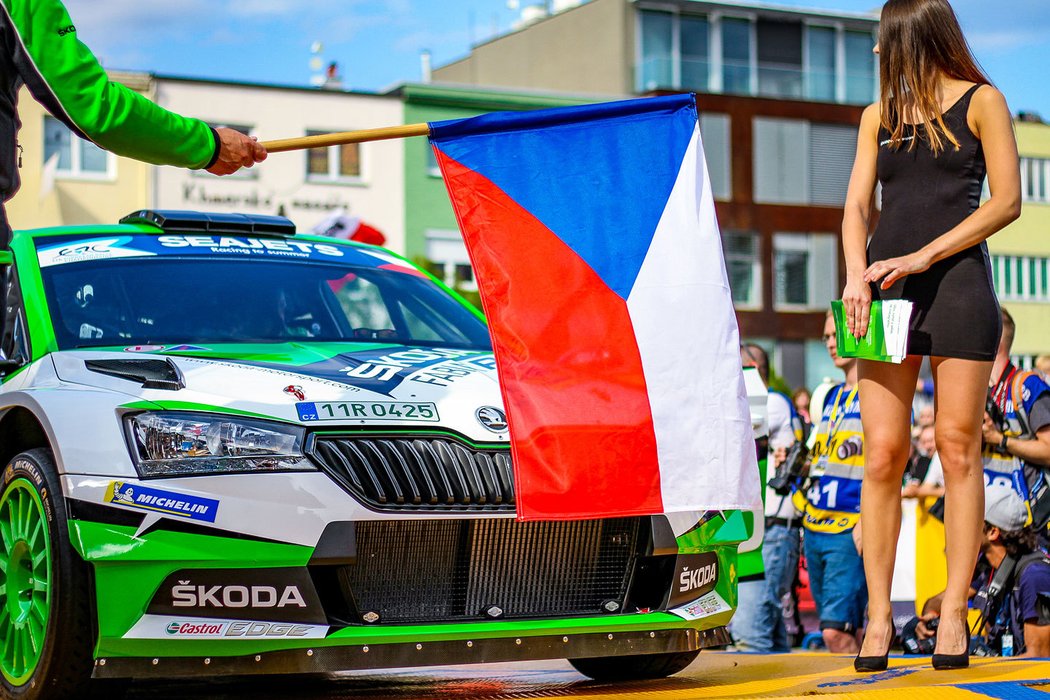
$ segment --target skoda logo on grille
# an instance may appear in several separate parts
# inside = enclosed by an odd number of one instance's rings
[[[476,416],[481,425],[493,432],[505,432],[508,428],[505,413],[500,409],[490,406],[480,407],[476,412]]]

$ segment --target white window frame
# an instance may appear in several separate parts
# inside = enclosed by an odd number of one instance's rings
[[[224,176],[215,175],[203,169],[191,170],[192,177],[207,178],[221,178],[228,181],[235,180],[242,180],[247,181],[259,179],[259,170],[256,168],[250,168],[242,167],[235,172]],[[255,127],[250,125],[245,124],[218,122],[210,122],[209,120],[208,124],[213,128],[223,127],[232,129],[249,136],[254,136]]]
[[[360,172],[359,176],[346,176],[339,173],[340,154],[339,150],[343,145],[328,146],[328,172],[324,174],[310,173],[309,149],[304,149],[304,175],[306,183],[358,186],[368,185],[367,174],[367,161],[365,144],[357,143]],[[349,129],[320,129],[310,128],[305,135],[311,135],[321,133],[330,133],[338,131],[346,131]]]
[[[771,267],[773,294],[773,310],[777,312],[809,312],[825,310],[829,307],[830,299],[815,299],[814,281],[820,276],[829,274],[833,275],[831,288],[838,289],[839,263],[835,238],[835,234],[827,232],[806,232],[778,231],[773,234]],[[792,250],[803,250],[808,253],[806,277],[806,302],[801,304],[783,302],[777,299],[777,251],[790,251]],[[832,240],[832,248],[836,253],[832,255],[833,266],[831,270],[817,270],[818,259],[814,254],[814,242],[818,240]],[[797,241],[787,246],[777,246],[778,238],[790,236]]]
[[[476,275],[469,281],[459,282],[456,278],[456,268],[460,265],[472,265],[461,234],[458,230],[434,229],[426,229],[424,233],[424,240],[426,247],[426,258],[436,267],[440,267],[441,274],[437,275],[448,287],[469,292],[477,292]],[[452,255],[441,257],[433,252],[440,247],[453,252]]]
[[[45,114],[43,127],[44,137],[46,139],[48,119],[52,121],[68,131],[70,135],[70,163],[68,168],[55,168],[55,179],[68,180],[106,182],[115,181],[117,176],[116,156],[110,152],[102,149],[106,159],[106,171],[86,171],[81,169],[83,145],[92,143],[81,138],[68,129],[64,122]],[[46,142],[44,152],[46,154]]]
[[[1050,158],[1022,156],[1020,160],[1021,182],[1022,201],[1036,203],[1050,203]],[[1031,183],[1028,172],[1030,163],[1034,164],[1032,168],[1035,175],[1035,181]],[[1031,185],[1032,192],[1028,193]],[[1038,193],[1041,188],[1042,194]]]
[[[1044,285],[1050,284],[1050,258],[1038,256],[991,255],[995,291],[1000,299],[1009,301],[1050,302],[1050,289],[1043,291]],[[1009,268],[1010,276],[1009,282],[1005,274]]]
[[[735,309],[747,311],[760,311],[763,307],[763,243],[762,236],[756,231],[727,229],[722,236],[746,236],[753,239],[755,246],[755,253],[750,261],[752,269],[752,283],[749,298],[746,302],[734,300]],[[730,257],[723,241],[723,254],[728,276],[728,272]]]

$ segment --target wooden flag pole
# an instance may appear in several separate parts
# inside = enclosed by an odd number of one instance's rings
[[[371,141],[429,135],[429,125],[425,123],[398,126],[377,128],[300,137],[262,142],[268,153],[276,153],[289,151]]]

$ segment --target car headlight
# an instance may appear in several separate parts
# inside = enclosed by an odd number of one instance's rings
[[[297,426],[247,418],[198,413],[168,412],[147,412],[126,416],[125,421],[137,469],[141,477],[167,477],[242,472],[270,472],[316,470],[316,466],[302,452],[305,430]]]

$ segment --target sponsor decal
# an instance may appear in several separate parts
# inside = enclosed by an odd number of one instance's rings
[[[69,26],[62,27],[57,30],[58,36],[64,36],[68,34],[75,33],[76,31],[75,25],[67,25]]]
[[[147,607],[147,613],[166,617],[189,616],[196,618],[215,618],[312,624],[326,623],[326,617],[312,581],[305,568],[297,567],[251,569],[188,569],[175,572],[166,578]]]
[[[330,261],[356,258],[360,260],[363,256],[352,249],[337,245],[284,238],[195,235],[132,235],[86,238],[82,235],[41,239],[38,251],[40,267],[118,258],[165,256],[216,256],[246,258],[287,258]]]
[[[429,402],[361,402],[315,402],[297,403],[296,406],[300,420],[304,421],[353,420],[385,420],[435,422],[440,421],[436,405]]]
[[[215,620],[146,614],[123,636],[127,639],[169,639],[173,638],[220,639],[255,638],[306,638],[317,639],[326,637],[329,627],[325,625],[299,624],[294,623],[251,620]]]
[[[691,554],[679,555],[676,560],[675,575],[670,592],[669,606],[673,607],[695,599],[714,589],[718,579],[718,562],[717,555],[711,551],[699,554]]]
[[[720,613],[727,612],[732,609],[717,592],[712,591],[696,600],[679,607],[669,610],[669,612],[687,620],[696,620]]]
[[[125,352],[147,353],[164,350],[165,346],[161,345],[136,345],[123,348]]]
[[[284,388],[283,392],[296,398],[299,402],[305,401],[306,396],[302,387],[297,385],[289,385]]]
[[[482,426],[491,431],[499,433],[507,431],[508,427],[506,415],[501,409],[490,406],[485,406],[478,409],[475,414],[477,419]]]
[[[389,395],[403,384],[411,382],[446,387],[464,377],[494,372],[495,362],[492,352],[474,350],[435,348],[409,348],[394,350],[389,349],[371,350],[341,354],[319,362],[296,366],[262,362],[248,362],[226,359],[228,366],[245,365],[258,369],[309,377],[320,381],[337,382],[342,385]]]
[[[109,238],[95,238],[75,240],[56,245],[40,248],[38,252],[38,261],[41,268],[64,264],[119,258],[151,256],[156,254],[130,247],[134,237],[128,236]]]
[[[185,344],[168,347],[166,352],[210,352],[209,348],[193,345],[188,345]]]
[[[124,482],[111,482],[106,492],[104,502],[179,517],[207,522],[215,522],[219,501],[212,499],[153,488],[141,485]]]

